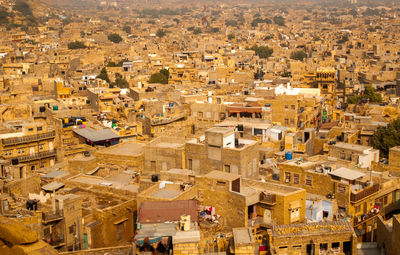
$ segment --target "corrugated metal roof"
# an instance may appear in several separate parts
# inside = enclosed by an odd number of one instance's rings
[[[365,176],[365,173],[350,169],[343,167],[340,168],[330,173],[330,175],[342,178],[348,180],[354,180],[359,178]]]
[[[170,221],[176,221],[180,220],[182,215],[190,215],[192,221],[197,221],[198,217],[197,212],[199,204],[198,200],[178,200],[176,201],[146,201],[141,204],[139,211],[139,222],[143,224],[144,223],[158,223]]]
[[[59,182],[53,181],[55,182],[52,182],[46,185],[42,186],[42,189],[46,191],[53,191],[57,190],[62,187],[64,186],[64,184]]]
[[[95,130],[90,128],[83,128],[81,129],[73,129],[73,132],[91,141],[96,142],[106,140],[115,139],[120,137],[110,129]]]

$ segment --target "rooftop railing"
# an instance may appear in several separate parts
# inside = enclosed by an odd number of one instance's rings
[[[13,145],[18,144],[31,142],[43,140],[55,137],[55,130],[51,130],[53,131],[50,131],[38,134],[32,135],[28,135],[20,137],[18,137],[6,138],[2,139],[2,144],[5,145]]]

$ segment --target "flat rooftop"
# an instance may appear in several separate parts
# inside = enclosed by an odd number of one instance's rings
[[[240,178],[240,175],[219,171],[213,171],[205,175],[205,177],[220,180],[233,181]]]
[[[207,129],[206,132],[214,133],[227,134],[235,131],[233,130],[235,129],[228,127],[212,127],[214,128]]]
[[[337,221],[333,221],[313,223],[308,223],[285,225],[278,225],[272,227],[272,236],[276,237],[305,236],[315,235],[318,236],[324,234],[331,234],[335,235],[341,233],[345,233],[345,232],[349,233],[353,232],[353,230],[349,223],[345,220],[339,220]]]
[[[160,142],[162,143],[158,143],[157,146],[157,147],[164,148],[173,148],[175,149],[180,147],[183,145],[180,143],[164,142]]]
[[[241,228],[235,228],[232,230],[235,244],[253,244],[254,242],[254,237],[252,231],[253,230],[249,227],[245,227]]]
[[[294,187],[286,185],[268,182],[257,181],[249,180],[245,180],[242,186],[252,188],[250,189],[256,190],[260,192],[266,191],[270,193],[279,195],[283,196],[291,194],[297,192],[301,191],[304,189],[298,187]]]
[[[358,151],[362,151],[366,150],[373,149],[373,148],[369,146],[365,146],[356,144],[352,144],[339,142],[331,146],[338,148],[346,149]]]
[[[132,176],[128,174],[120,173],[115,175],[104,178],[98,177],[97,176],[81,175],[75,176],[67,180],[89,185],[93,185],[105,187],[111,187],[116,189],[125,190],[132,192],[139,192],[139,185],[129,183],[132,179]]]
[[[103,149],[98,151],[98,153],[107,154],[119,155],[126,156],[132,156],[141,154],[143,152],[143,148],[145,145],[141,143],[131,142],[123,142],[123,143],[113,146]]]
[[[177,196],[183,192],[179,190],[178,190],[160,189],[158,190],[152,194],[150,195],[153,197],[159,198],[163,198],[168,199],[173,198]]]
[[[152,147],[164,148],[168,148],[175,149],[181,147],[185,145],[187,141],[185,138],[179,137],[170,137],[162,136],[152,140],[152,141],[147,144],[147,146]]]

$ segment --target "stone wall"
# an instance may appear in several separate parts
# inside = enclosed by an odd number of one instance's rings
[[[31,193],[39,193],[41,189],[40,182],[40,176],[38,175],[33,175],[24,179],[16,180],[5,185],[4,188],[5,192],[13,193],[15,195],[19,196],[26,197]]]
[[[177,255],[184,254],[200,254],[199,249],[199,247],[197,243],[180,243],[178,244],[174,244],[173,247],[173,254],[179,254]]]

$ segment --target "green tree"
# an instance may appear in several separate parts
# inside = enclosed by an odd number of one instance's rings
[[[122,29],[124,31],[128,34],[132,33],[131,32],[131,27],[129,25],[125,25]]]
[[[217,27],[212,27],[208,29],[207,32],[210,33],[216,33],[220,32],[220,29]]]
[[[381,103],[383,100],[382,96],[380,93],[376,92],[372,85],[368,84],[369,85],[366,85],[362,94],[363,95],[356,95],[348,98],[348,104],[359,104],[363,100],[367,100],[372,103]]]
[[[201,34],[202,33],[202,29],[200,28],[194,28],[193,33],[193,34],[198,35],[196,34]]]
[[[110,83],[110,79],[109,78],[105,67],[104,66],[101,70],[99,76],[98,74],[96,78],[99,78],[106,81],[106,82]]]
[[[307,59],[307,55],[306,52],[305,52],[302,50],[297,50],[299,51],[295,51],[291,53],[290,58],[294,60],[296,60],[303,61],[306,57]]]
[[[378,128],[370,139],[370,145],[374,147],[375,149],[379,149],[381,153],[381,156],[387,157],[389,153],[389,149],[395,146],[396,146],[400,145],[400,118],[394,120],[385,127],[383,126],[378,127]]]
[[[235,20],[225,20],[225,25],[228,26],[234,27],[238,26],[238,22]]]
[[[337,43],[342,44],[348,41],[349,41],[348,35],[343,35],[337,42]]]
[[[166,31],[162,29],[158,29],[156,33],[156,36],[160,38],[164,37],[166,35]]]
[[[68,43],[68,49],[82,49],[86,48],[86,46],[83,42],[79,41],[76,41]]]
[[[152,74],[149,80],[149,83],[155,83],[168,84],[169,74],[169,70],[165,69],[163,69],[156,73]]]
[[[280,26],[285,26],[285,19],[281,16],[274,16],[273,20],[275,24],[279,25]]]
[[[252,47],[248,49],[253,50],[255,51],[255,55],[259,56],[261,58],[266,58],[270,57],[273,53],[273,49],[268,47],[269,46],[259,46],[255,45]]]
[[[15,4],[14,9],[15,10],[19,12],[25,16],[33,16],[33,14],[30,6],[26,2],[19,0],[17,0]]]
[[[0,7],[0,25],[7,24],[9,23],[9,17],[11,17],[11,16],[4,7]]]
[[[121,74],[117,73],[115,75],[116,80],[115,78],[115,85],[120,88],[129,88],[129,84],[125,78],[123,78]]]
[[[167,77],[167,81],[169,77],[169,70],[167,69],[163,69],[159,71],[161,72],[160,73]]]
[[[24,1],[20,0],[17,0],[14,6],[14,10],[20,12],[25,18],[29,27],[30,26],[37,24],[37,20],[36,19],[33,15],[32,10],[29,4]]]
[[[358,95],[354,95],[354,96],[349,97],[347,101],[349,105],[350,104],[359,104],[361,101],[362,97]]]
[[[116,33],[113,33],[108,35],[108,40],[114,43],[118,43],[122,41],[122,39],[120,35]]]
[[[370,101],[368,102],[377,103],[381,103],[383,101],[382,96],[380,93],[376,92],[372,85],[370,84],[369,84],[365,86],[364,90],[363,97],[368,99]]]

